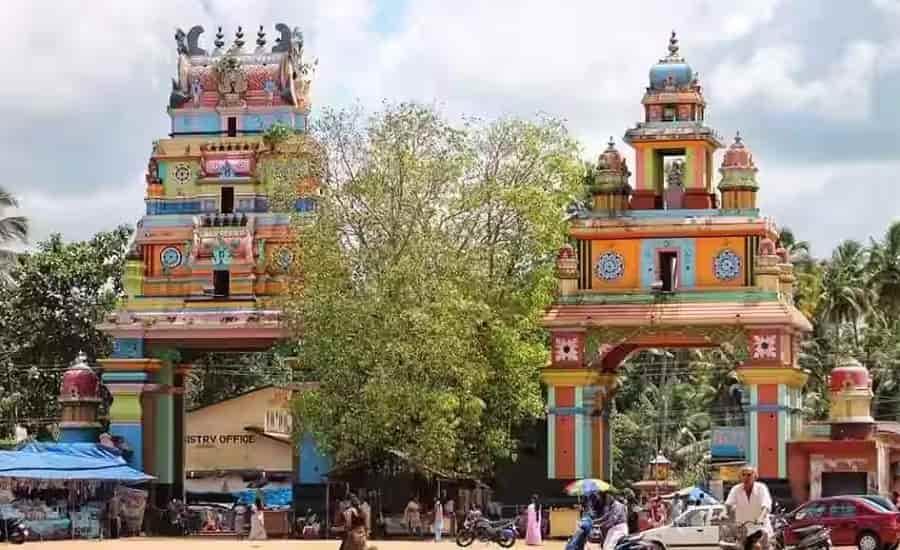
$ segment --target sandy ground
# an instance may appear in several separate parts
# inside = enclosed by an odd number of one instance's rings
[[[189,538],[172,539],[160,538],[137,538],[97,541],[55,541],[27,543],[26,547],[39,546],[41,550],[72,550],[92,548],[125,548],[129,550],[173,550],[177,547],[193,550],[281,549],[294,548],[302,550],[338,550],[340,544],[338,540],[315,541],[285,540],[275,540],[263,542],[229,539]],[[450,550],[458,547],[451,541],[444,541],[438,545],[432,542],[394,541],[373,541],[372,543],[379,550],[422,550],[435,549]],[[563,550],[565,545],[563,540],[545,541],[544,550]],[[495,545],[483,545],[476,542],[469,549],[475,550],[500,549]],[[523,540],[519,540],[514,547],[522,550],[539,547],[526,547]],[[835,547],[835,550],[855,550],[855,547]]]
[[[315,541],[285,540],[275,540],[263,542],[229,539],[211,539],[191,537],[171,539],[159,538],[137,538],[97,541],[54,541],[26,543],[26,547],[40,547],[41,550],[68,549],[74,550],[84,548],[125,548],[131,550],[172,550],[176,547],[181,547],[187,550],[201,550],[276,549],[296,548],[302,550],[338,550],[340,544],[338,540]],[[452,541],[444,541],[438,544],[431,542],[393,541],[371,541],[372,545],[376,546],[378,550],[425,550],[439,548],[445,550],[457,548]],[[543,547],[547,550],[563,550],[565,541],[547,541]],[[475,543],[469,548],[473,550],[500,549],[497,545],[488,546]],[[514,547],[524,549],[537,547],[527,547],[521,539]]]

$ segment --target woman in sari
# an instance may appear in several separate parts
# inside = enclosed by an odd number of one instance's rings
[[[532,496],[527,512],[526,545],[533,546],[542,546],[541,528],[542,520],[542,511],[537,494]]]
[[[257,498],[254,505],[251,508],[250,531],[248,538],[250,540],[266,540],[267,536],[264,524],[264,514],[261,500]]]

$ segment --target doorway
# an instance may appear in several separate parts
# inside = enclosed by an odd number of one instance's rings
[[[225,297],[229,296],[230,290],[230,272],[227,270],[215,270],[213,273],[213,295],[216,297]]]
[[[677,288],[678,282],[677,278],[678,268],[677,262],[678,254],[676,251],[661,251],[659,254],[659,275],[662,286],[661,290],[664,292],[672,292]]]
[[[227,133],[228,137],[236,137],[237,133],[237,122],[236,117],[228,117],[227,122]]]
[[[843,495],[854,495],[867,494],[867,472],[823,472],[821,477],[822,481],[822,497],[838,496]]]
[[[221,187],[221,213],[225,214],[229,214],[233,213],[234,209],[234,188],[230,187]]]

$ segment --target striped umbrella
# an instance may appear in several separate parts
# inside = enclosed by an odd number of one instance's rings
[[[613,490],[613,487],[608,483],[602,480],[593,478],[587,478],[574,481],[569,484],[565,487],[565,492],[572,496],[580,496],[603,492],[609,492]]]

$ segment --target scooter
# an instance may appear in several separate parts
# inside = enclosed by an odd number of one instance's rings
[[[3,518],[0,522],[0,541],[15,544],[22,544],[26,541],[30,534],[29,530],[21,520],[17,518]]]

